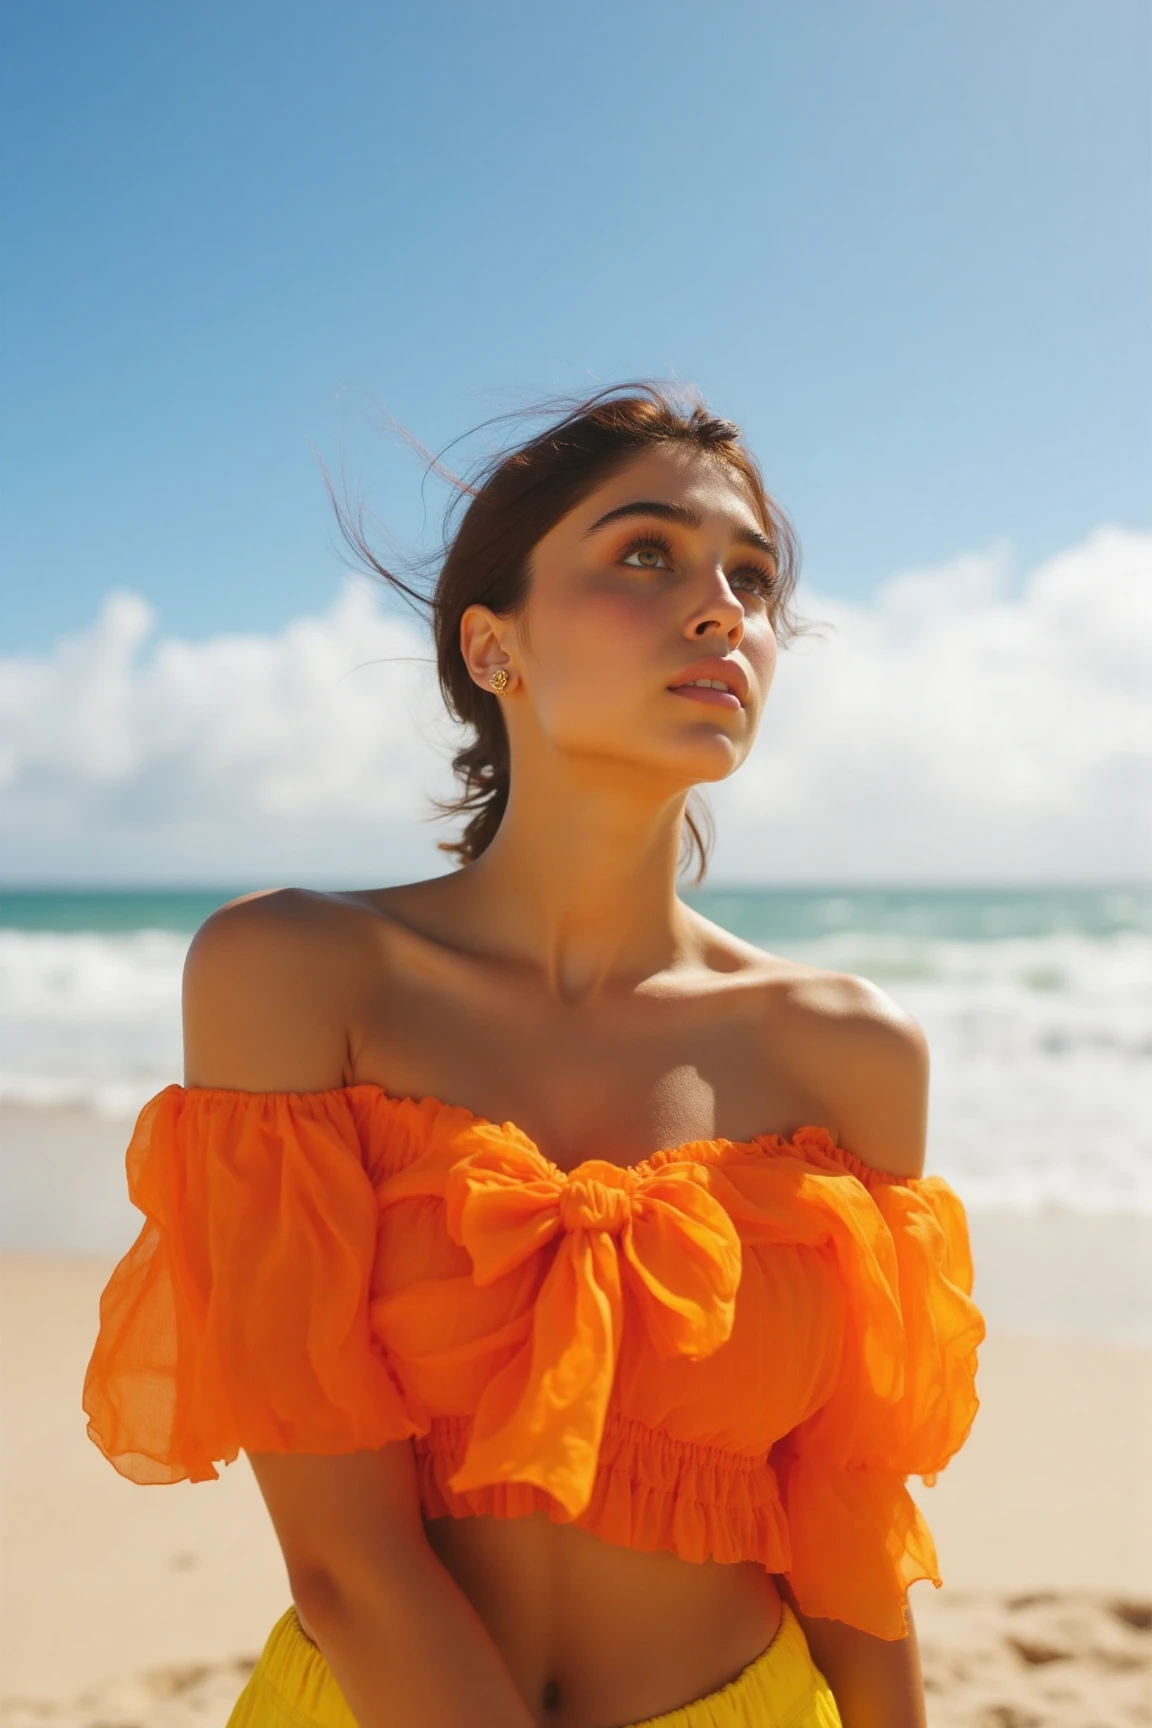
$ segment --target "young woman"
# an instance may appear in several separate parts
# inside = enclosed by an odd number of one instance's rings
[[[432,602],[441,688],[473,739],[456,759],[466,820],[452,874],[398,887],[334,895],[284,889],[240,898],[212,916],[193,940],[185,980],[186,1074],[143,1109],[128,1153],[129,1191],[148,1221],[108,1284],[83,1398],[92,1438],[121,1473],[139,1482],[202,1481],[246,1450],[282,1547],[292,1596],[231,1716],[231,1728],[604,1728],[641,1722],[662,1728],[923,1728],[924,1706],[906,1587],[938,1575],[931,1537],[903,1484],[952,1457],[973,1421],[975,1350],[981,1337],[962,1209],[942,1180],[923,1177],[928,1057],[918,1025],[869,982],[778,957],[733,938],[676,897],[682,842],[701,848],[689,790],[735,773],[752,748],[782,642],[794,633],[792,538],[735,426],[646,385],[602,392],[488,469],[451,540]]]

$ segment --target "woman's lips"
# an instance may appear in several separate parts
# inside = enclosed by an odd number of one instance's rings
[[[743,706],[738,697],[732,692],[699,685],[686,684],[668,688],[671,694],[697,700],[710,705],[715,705],[738,711]]]

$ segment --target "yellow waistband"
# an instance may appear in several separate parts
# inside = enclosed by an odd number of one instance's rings
[[[832,1694],[812,1661],[802,1627],[785,1603],[781,1624],[771,1644],[730,1683],[689,1704],[633,1725],[629,1728],[840,1728],[840,1718]],[[273,1626],[253,1673],[232,1710],[226,1728],[357,1728],[356,1722],[322,1653],[304,1634],[293,1604]]]

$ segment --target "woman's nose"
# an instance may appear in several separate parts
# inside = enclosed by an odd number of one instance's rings
[[[735,646],[744,634],[745,614],[743,605],[730,586],[722,569],[717,567],[711,574],[707,592],[689,623],[688,634],[695,637],[724,632]]]

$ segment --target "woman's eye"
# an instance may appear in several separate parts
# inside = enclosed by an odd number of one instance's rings
[[[632,568],[655,571],[672,569],[672,547],[660,539],[631,542],[620,555],[620,564]],[[734,570],[728,578],[733,588],[749,589],[761,598],[767,599],[772,595],[776,579],[772,572],[759,566],[747,565]]]
[[[654,544],[647,544],[635,548],[621,560],[623,564],[644,569],[656,569],[667,566],[667,555],[664,549]]]
[[[760,595],[768,597],[774,588],[775,578],[771,572],[754,566],[748,566],[734,572],[729,580],[734,584],[743,579]]]

